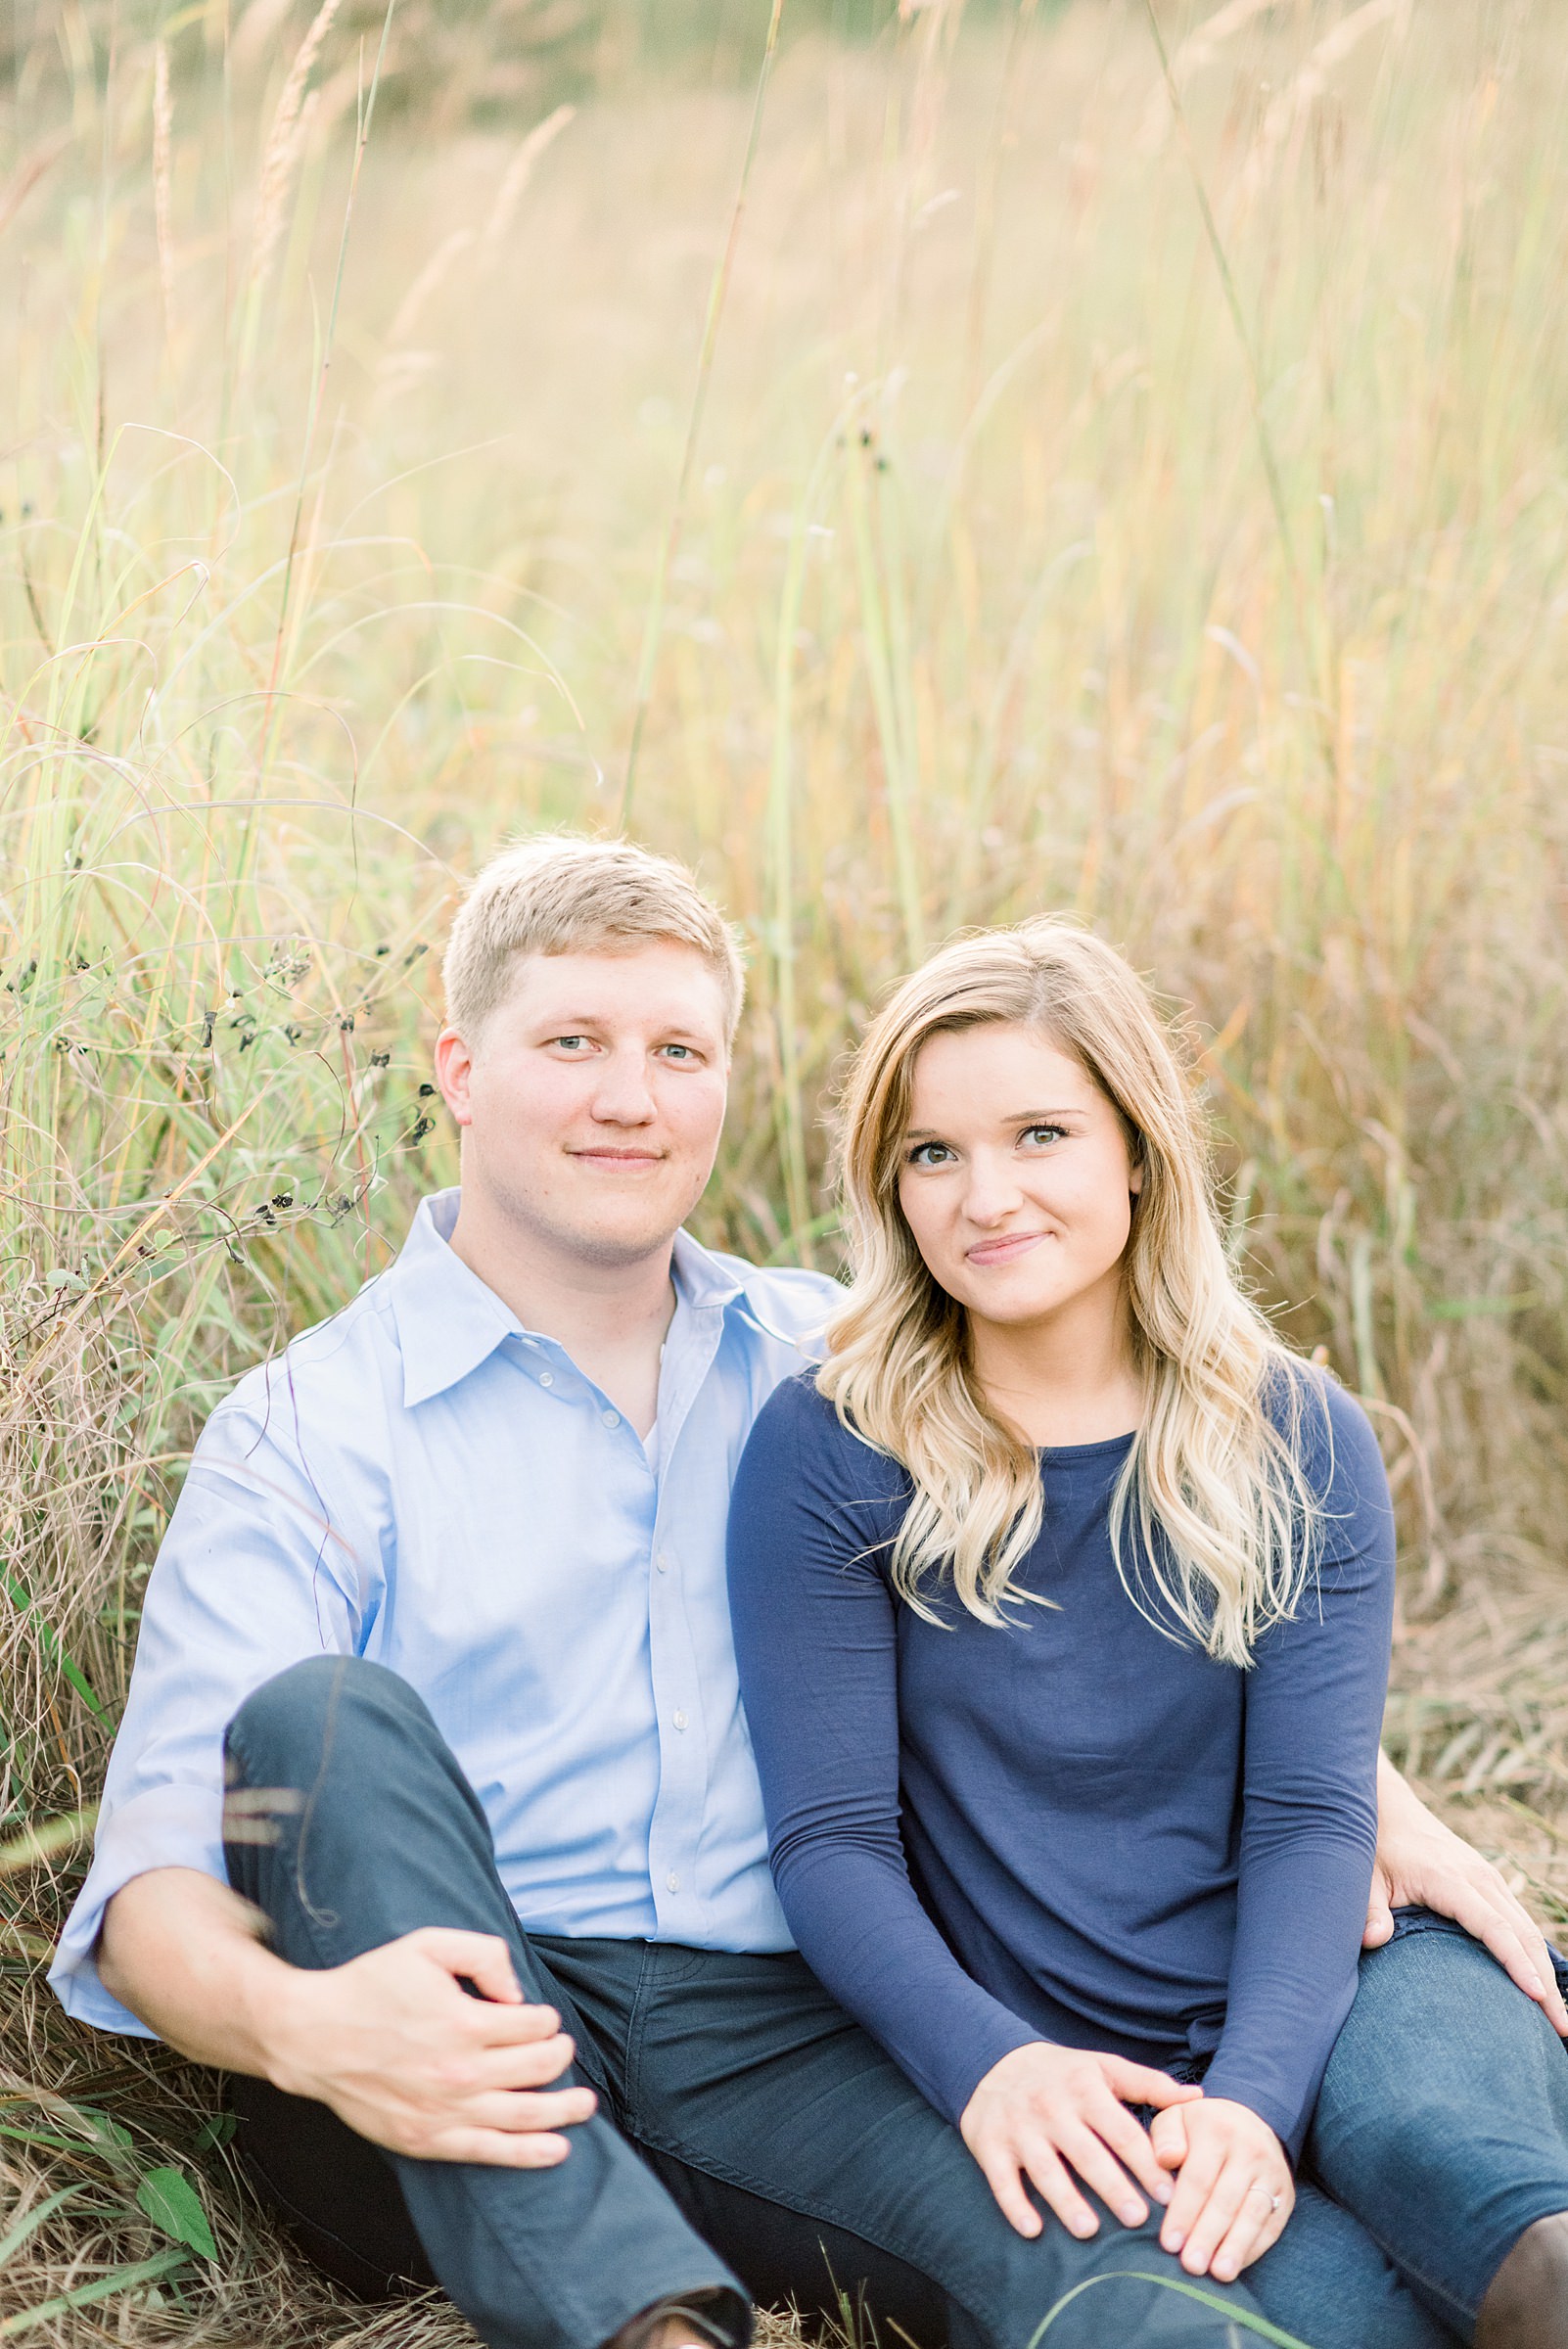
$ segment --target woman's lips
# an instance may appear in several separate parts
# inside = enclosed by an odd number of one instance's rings
[[[1008,1236],[978,1244],[966,1251],[966,1261],[982,1267],[1008,1264],[1028,1253],[1049,1235],[1035,1232]]]

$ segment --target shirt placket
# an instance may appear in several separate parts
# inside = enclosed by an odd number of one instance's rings
[[[688,1576],[698,1563],[681,1535],[694,1534],[702,1519],[679,1509],[680,1469],[676,1454],[681,1426],[712,1366],[723,1326],[720,1307],[691,1307],[689,1343],[668,1357],[658,1404],[665,1472],[660,1480],[649,1578],[650,1657],[660,1750],[660,1787],[650,1826],[649,1866],[660,1940],[699,1943],[707,1937],[709,1917],[698,1880],[698,1856],[707,1801],[708,1746],[697,1654],[688,1609]]]

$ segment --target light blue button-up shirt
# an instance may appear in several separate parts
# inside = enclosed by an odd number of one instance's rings
[[[723,1950],[775,1951],[792,1945],[768,1873],[765,1826],[729,1632],[724,1548],[729,1487],[751,1424],[776,1383],[799,1368],[839,1291],[823,1275],[755,1268],[676,1237],[675,1307],[661,1366],[655,1465],[634,1429],[555,1340],[530,1332],[448,1247],[458,1193],[425,1200],[398,1260],[341,1312],[247,1376],[208,1420],[148,1586],[130,1694],[111,1761],[91,1868],[63,1935],[50,1981],[70,2013],[101,2028],[146,2033],[99,1980],[93,1955],[105,1905],[136,1873],[171,1865],[225,1877],[220,1832],[222,1730],[249,1691],[307,1653],[359,1653],[398,1673],[422,1695],[483,1803],[505,1887],[524,1925],[546,1934],[652,1939]]]

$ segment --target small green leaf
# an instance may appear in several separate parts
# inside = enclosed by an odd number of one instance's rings
[[[235,2135],[239,2126],[237,2116],[230,2112],[224,2111],[212,2115],[202,2124],[193,2141],[193,2150],[199,2153],[228,2144]]]
[[[216,2262],[218,2252],[200,2196],[184,2172],[172,2166],[162,2166],[148,2173],[137,2187],[136,2201],[154,2224],[176,2241],[184,2243],[207,2260]]]

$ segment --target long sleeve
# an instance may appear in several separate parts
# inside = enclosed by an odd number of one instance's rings
[[[770,1399],[746,1447],[732,1498],[729,1537],[730,1598],[741,1683],[761,1783],[775,1881],[791,1928],[811,1969],[945,2116],[956,2123],[977,2083],[1004,2054],[1041,2036],[966,1973],[927,1914],[911,1883],[900,1837],[895,1603],[870,1552],[889,1513],[871,1479],[890,1465],[858,1446],[868,1473],[862,1485],[842,1474],[847,1452],[835,1424],[824,1439],[824,1405],[794,1381]]]
[[[106,1905],[130,1878],[159,1866],[188,1866],[226,1880],[222,1852],[222,1736],[227,1722],[248,1693],[276,1672],[313,1652],[352,1652],[360,1643],[376,1574],[363,1529],[346,1525],[319,1490],[292,1434],[287,1384],[271,1409],[258,1413],[237,1396],[213,1414],[199,1444],[146,1590],[134,1671],[106,1783],[91,1868],[63,1933],[50,1980],[69,2012],[101,2028],[145,2035],[145,2027],[103,1989],[94,1952]]]
[[[1338,1387],[1327,1385],[1309,1405],[1308,1470],[1324,1496],[1324,1528],[1316,1576],[1294,1619],[1268,1634],[1245,1681],[1244,1774],[1236,1924],[1223,2035],[1205,2083],[1206,2094],[1241,2101],[1268,2121],[1294,2158],[1299,2154],[1327,2059],[1355,1994],[1358,1959],[1376,1844],[1375,1777],[1391,1635],[1396,1543],[1383,1464],[1365,1415]]]

